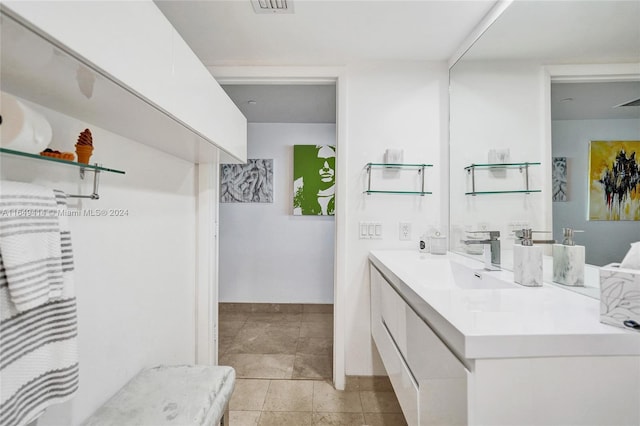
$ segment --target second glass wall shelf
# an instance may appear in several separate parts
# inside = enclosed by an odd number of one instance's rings
[[[367,184],[367,189],[363,192],[369,195],[374,194],[390,194],[413,195],[418,195],[422,196],[431,194],[433,193],[425,190],[425,168],[434,166],[431,164],[425,164],[419,163],[415,164],[407,163],[367,163],[365,167],[368,175]],[[403,169],[415,169],[421,177],[420,190],[416,191],[388,190],[376,190],[371,188],[371,171],[375,168],[396,170]]]
[[[542,164],[539,162],[524,162],[522,163],[495,163],[473,164],[464,168],[471,177],[472,189],[470,192],[465,192],[465,195],[473,195],[471,196],[480,195],[495,194],[516,193],[523,193],[528,194],[530,193],[543,192],[538,189],[531,189],[529,185],[529,166],[536,166]],[[476,169],[484,170],[507,169],[519,169],[520,172],[525,174],[525,188],[516,190],[504,190],[482,191],[476,191],[475,173]]]

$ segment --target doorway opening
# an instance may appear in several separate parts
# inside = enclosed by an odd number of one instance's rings
[[[306,215],[295,200],[301,176],[297,153],[306,151],[293,146],[306,146],[308,152],[314,152],[319,166],[314,173],[329,186],[336,173],[335,162],[327,152],[336,152],[336,84],[223,84],[223,88],[248,119],[248,165],[221,165],[221,188],[219,212],[219,336],[218,345],[219,363],[233,366],[239,378],[256,379],[316,379],[331,380],[333,376],[333,319],[335,263],[335,222],[330,203],[321,203],[326,207]],[[326,197],[329,191],[323,187],[317,193]],[[306,169],[314,167],[312,162],[302,166]]]
[[[638,161],[636,151],[640,152],[640,107],[623,105],[640,100],[640,80],[611,78],[607,81],[551,81],[551,140],[553,163],[553,235],[562,235],[562,228],[578,229],[585,232],[576,236],[576,244],[586,246],[586,263],[598,266],[620,261],[629,249],[629,244],[640,239],[640,227],[633,221],[638,219],[638,198],[631,187],[637,178]],[[604,241],[616,241],[615,245],[601,243]]]

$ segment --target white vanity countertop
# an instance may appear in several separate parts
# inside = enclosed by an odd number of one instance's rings
[[[599,323],[600,301],[595,299],[550,285],[532,288],[515,284],[510,288],[460,288],[448,280],[450,260],[477,269],[479,274],[493,274],[513,283],[513,273],[509,271],[482,271],[483,263],[454,253],[441,256],[425,254],[410,250],[377,250],[370,252],[369,259],[396,288],[409,304],[458,355],[467,359],[560,356],[585,356],[640,355],[640,333]]]

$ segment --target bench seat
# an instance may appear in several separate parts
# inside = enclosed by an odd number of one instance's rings
[[[235,371],[232,367],[220,366],[186,365],[182,366],[159,366],[143,370],[131,380],[89,418],[83,425],[90,426],[170,426],[212,426],[220,424],[224,416],[227,423],[229,418],[225,415],[235,384]]]

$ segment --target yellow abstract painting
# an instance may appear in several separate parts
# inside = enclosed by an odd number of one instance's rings
[[[589,168],[589,220],[624,221],[640,221],[640,141],[591,141],[590,145]]]

